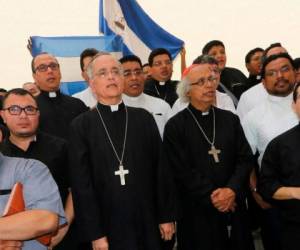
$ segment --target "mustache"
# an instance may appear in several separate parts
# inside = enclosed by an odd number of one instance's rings
[[[289,80],[282,78],[283,79],[278,79],[275,83],[275,85],[277,85],[283,82],[283,83],[288,84],[290,83]]]

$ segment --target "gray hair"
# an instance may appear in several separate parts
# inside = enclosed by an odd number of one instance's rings
[[[212,65],[213,64],[218,65],[218,61],[213,57],[208,55],[201,55],[197,57],[193,62],[193,64],[208,64]]]
[[[184,102],[187,103],[191,100],[190,99],[187,95],[187,94],[191,87],[190,85],[190,81],[188,77],[186,76],[183,78],[182,79],[177,86],[176,92],[177,92],[179,99],[180,99]]]
[[[88,64],[86,72],[90,80],[91,79],[94,77],[93,72],[94,62],[95,64],[96,59],[102,56],[106,55],[110,55],[113,56],[110,53],[102,51],[99,52],[94,56],[89,64]],[[118,64],[119,64],[120,68],[122,68],[120,62],[116,59],[115,59]]]

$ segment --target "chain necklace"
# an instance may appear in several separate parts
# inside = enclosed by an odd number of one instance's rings
[[[128,113],[126,105],[125,108],[125,112],[126,116],[125,125],[124,139],[122,152],[120,158],[119,156],[114,145],[109,133],[107,127],[99,110],[97,105],[96,104],[96,109],[105,131],[108,138],[111,146],[116,157],[119,162],[119,170],[117,171],[115,171],[115,175],[119,175],[120,177],[120,179],[121,185],[125,185],[125,175],[128,174],[129,174],[129,170],[124,169],[123,162],[124,155],[127,137],[128,123]]]
[[[216,163],[219,163],[219,158],[218,154],[222,153],[221,152],[221,150],[215,148],[214,143],[215,145],[215,112],[213,107],[212,106],[213,120],[213,136],[212,141],[210,140],[199,123],[192,111],[191,111],[188,106],[187,109],[193,118],[196,124],[202,133],[207,142],[210,144],[211,148],[208,152],[208,154],[212,155]]]

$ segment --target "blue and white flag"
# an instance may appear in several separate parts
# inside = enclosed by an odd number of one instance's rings
[[[59,62],[62,76],[61,92],[66,93],[64,94],[72,95],[85,89],[87,86],[86,82],[82,80],[80,65],[80,53],[87,48],[94,48],[100,51],[104,51],[109,52],[115,55],[118,60],[122,55],[122,50],[123,42],[120,36],[112,35],[114,36],[79,36],[57,37],[47,37],[33,36],[31,37],[32,45],[32,55],[35,56],[43,52],[49,53],[55,56]]]
[[[123,39],[124,46],[123,51],[123,55],[134,54],[140,57],[143,63],[148,62],[148,57],[151,51],[156,48],[164,48],[170,51],[173,58],[179,53],[183,45],[183,41],[170,34],[153,21],[144,11],[135,0],[100,0],[100,4],[99,27],[100,31],[106,35],[120,35]]]

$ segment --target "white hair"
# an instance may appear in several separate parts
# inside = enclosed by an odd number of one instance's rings
[[[190,99],[187,95],[187,94],[191,87],[190,85],[190,81],[186,75],[179,83],[177,86],[176,93],[177,91],[178,96],[183,102],[187,103],[191,100]]]
[[[94,77],[93,72],[94,63],[96,60],[98,58],[102,56],[108,55],[112,56],[116,61],[118,64],[121,70],[122,68],[121,63],[113,56],[110,53],[101,51],[99,52],[94,56],[89,64],[88,64],[86,72],[90,80],[91,79]]]

